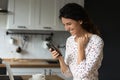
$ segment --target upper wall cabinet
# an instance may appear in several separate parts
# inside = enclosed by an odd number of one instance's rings
[[[82,0],[9,0],[8,5],[9,15],[8,13],[7,29],[10,30],[51,30],[60,31],[64,31],[64,28],[60,21],[58,17],[59,13],[59,9],[64,5],[69,2],[73,2],[80,3],[83,7],[84,5],[84,1]]]
[[[57,22],[56,24],[57,19],[56,12],[56,1],[58,0],[37,0],[36,8],[35,21],[35,25],[37,29],[44,30],[64,30],[64,27],[57,27]]]
[[[34,24],[35,18],[34,19],[35,13],[35,0],[9,0],[8,5],[8,11],[9,11],[7,23],[7,29],[14,29],[12,30],[19,29],[28,29],[32,27],[34,27],[35,23]]]
[[[8,0],[0,0],[0,13],[7,13],[8,11],[7,10]]]

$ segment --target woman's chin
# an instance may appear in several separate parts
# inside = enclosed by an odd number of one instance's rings
[[[77,35],[73,32],[71,32],[69,33],[73,36]]]
[[[75,34],[70,34],[73,36],[75,36]]]

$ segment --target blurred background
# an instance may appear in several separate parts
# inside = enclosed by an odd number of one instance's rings
[[[120,33],[120,11],[119,6],[120,8],[119,0],[113,0],[115,1],[111,0],[85,0],[85,7],[87,10],[94,23],[100,27],[101,28],[102,36],[104,40],[105,45],[104,48],[104,57],[103,64],[100,70],[100,80],[120,80],[119,71],[120,73],[120,67],[119,63],[120,65],[119,59],[120,61],[120,41],[119,43],[120,39],[119,35]]]

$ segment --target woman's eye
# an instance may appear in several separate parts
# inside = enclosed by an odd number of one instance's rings
[[[71,23],[67,23],[67,25],[71,25]]]

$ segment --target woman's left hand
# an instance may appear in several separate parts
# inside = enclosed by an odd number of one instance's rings
[[[77,42],[78,44],[78,54],[77,63],[79,64],[82,60],[86,58],[85,55],[85,48],[87,44],[89,39],[88,34],[86,34],[78,38]]]
[[[86,34],[78,38],[77,42],[79,47],[81,48],[85,48],[89,40],[89,38],[88,34]]]

